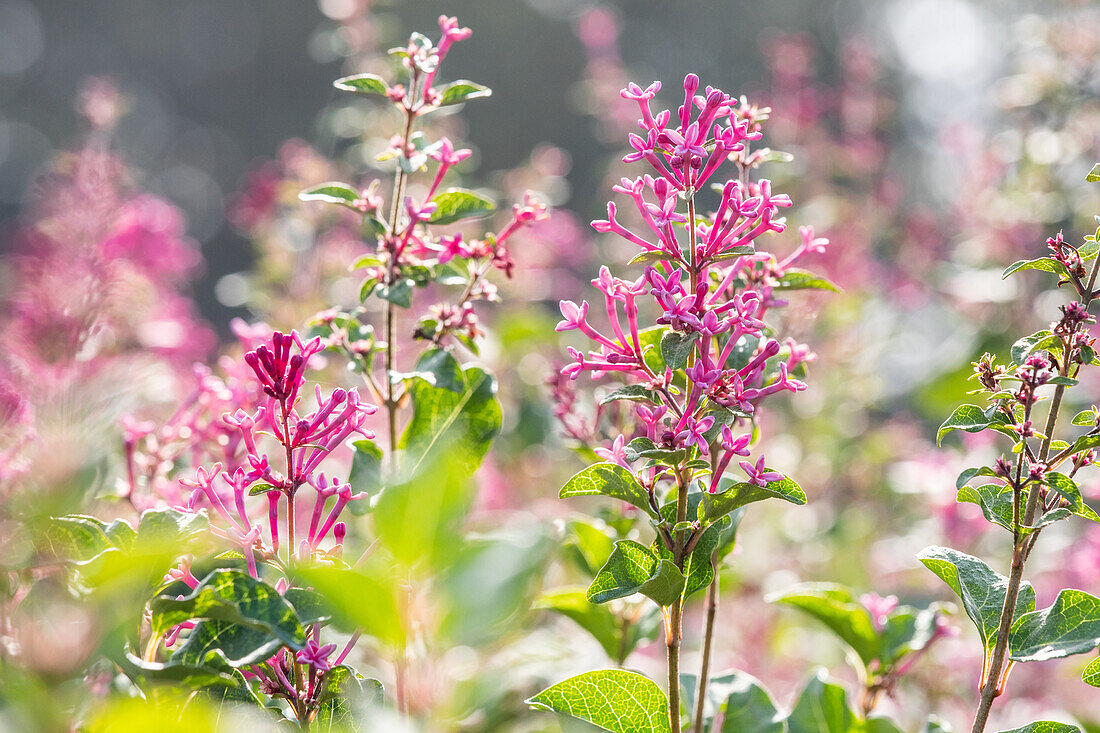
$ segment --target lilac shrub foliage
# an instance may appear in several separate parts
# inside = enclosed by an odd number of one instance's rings
[[[1095,450],[1100,444],[1100,419],[1095,406],[1077,412],[1065,427],[1066,408],[1087,367],[1100,365],[1089,326],[1096,322],[1089,309],[1100,294],[1097,289],[1099,229],[1077,246],[1066,242],[1061,232],[1047,240],[1047,255],[1015,262],[1004,271],[1005,278],[1033,269],[1058,276],[1057,285],[1068,290],[1072,300],[1059,306],[1059,316],[1046,328],[1017,340],[1011,348],[1007,365],[988,353],[974,364],[975,394],[984,397],[986,405],[959,405],[938,430],[937,442],[953,431],[996,433],[1007,437],[1011,450],[989,464],[965,469],[957,479],[958,501],[978,505],[986,520],[1011,536],[1011,560],[1007,578],[980,559],[947,547],[931,546],[920,553],[921,562],[957,592],[983,643],[983,661],[972,733],[985,731],[995,702],[1008,691],[1008,675],[1017,663],[1049,660],[1094,651],[1100,643],[1100,599],[1084,591],[1070,588],[1060,590],[1051,606],[1036,610],[1036,590],[1023,578],[1026,564],[1045,528],[1074,517],[1100,523],[1100,517],[1083,498],[1079,484],[1095,461]],[[1078,731],[1077,726],[1043,721],[1018,730]],[[1092,663],[1084,670],[1084,682],[1100,686],[1099,665]],[[1088,175],[1088,182],[1100,182],[1100,164]]]

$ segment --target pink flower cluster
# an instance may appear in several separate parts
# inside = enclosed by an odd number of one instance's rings
[[[181,508],[192,511],[208,506],[219,520],[213,532],[242,550],[250,573],[257,578],[256,558],[276,557],[285,536],[289,554],[301,559],[311,557],[331,533],[336,543],[332,552],[340,552],[346,529],[338,517],[349,503],[366,497],[366,493],[353,493],[349,485],[320,471],[323,462],[355,434],[371,440],[375,435],[363,425],[376,408],[362,401],[357,391],[338,388],[326,396],[315,386],[313,408],[309,413],[299,408],[309,360],[324,348],[320,337],[305,341],[295,332],[287,334],[277,332],[243,357],[266,396],[252,413],[242,409],[222,415],[221,422],[238,436],[245,457],[242,464],[226,467],[216,462],[209,470],[200,466],[192,479],[180,479],[180,485],[191,491]],[[295,499],[300,488],[312,488],[313,504],[306,533],[296,533]],[[259,492],[266,497],[266,534],[261,521],[253,521],[256,510],[249,498]],[[272,461],[259,441],[265,434],[273,437],[282,455]],[[280,508],[285,503],[285,522]],[[273,462],[283,467],[278,471]]]
[[[623,180],[614,190],[631,198],[639,221],[650,230],[647,239],[620,223],[614,203],[608,205],[608,219],[591,223],[598,232],[613,232],[644,250],[638,259],[653,263],[634,281],[614,277],[606,266],[591,283],[602,293],[608,331],[599,329],[589,320],[590,303],[562,300],[558,331],[578,330],[597,345],[588,353],[569,347],[573,361],[561,373],[573,379],[585,371],[597,378],[613,373],[628,383],[646,386],[655,399],[636,406],[640,434],[669,451],[694,447],[707,456],[713,443],[721,452],[709,490],[716,491],[721,473],[735,456],[748,457],[749,435],[735,436],[715,406],[737,420],[753,416],[759,401],[780,391],[802,391],[806,386],[791,375],[813,356],[809,349],[788,338],[784,343],[770,336],[764,320],[769,308],[786,304],[774,295],[793,265],[806,255],[823,252],[828,241],[815,237],[812,228],[801,228],[801,244],[784,260],[755,249],[755,240],[770,232],[782,232],[786,226],[777,211],[792,204],[788,196],[773,193],[769,180],[751,181],[743,165],[740,176],[721,185],[720,203],[712,216],[700,216],[695,209],[695,194],[727,160],[740,161],[750,142],[761,139],[760,125],[741,113],[748,105],[710,87],[698,95],[699,79],[691,74],[684,81],[684,103],[677,111],[675,128],[668,127],[673,115],[667,110],[654,114],[649,104],[661,86],[657,82],[644,90],[631,83],[621,96],[639,103],[643,135],[631,134],[632,151],[624,160],[646,162],[658,174]],[[644,302],[657,305],[656,324],[667,327],[662,339],[673,341],[672,350],[687,349],[683,363],[675,366],[653,357],[665,349],[649,338],[654,330],[641,328],[638,316]],[[751,482],[762,485],[781,476],[765,470],[762,456],[757,462],[739,462]],[[687,373],[686,391],[680,395],[674,382],[679,367]],[[622,463],[622,452],[613,446],[610,452]]]
[[[83,112],[91,130],[79,148],[59,154],[36,183],[31,205],[11,234],[11,250],[4,264],[10,280],[0,299],[0,395],[13,406],[0,410],[5,446],[0,452],[0,482],[16,477],[34,465],[43,484],[64,480],[93,449],[74,436],[99,434],[98,429],[73,427],[75,413],[57,408],[77,401],[106,407],[88,412],[88,420],[112,419],[108,410],[140,390],[144,377],[156,377],[161,385],[173,386],[194,360],[205,356],[215,341],[212,331],[198,319],[195,306],[183,291],[203,263],[196,243],[187,238],[185,219],[176,207],[133,186],[134,174],[110,148],[110,134],[120,108],[118,91],[107,80],[92,79],[82,95]],[[66,430],[70,460],[56,461],[56,451],[31,440],[35,433],[47,435],[56,430]],[[109,385],[114,399],[108,401],[93,393]]]

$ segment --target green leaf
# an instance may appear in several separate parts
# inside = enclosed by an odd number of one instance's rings
[[[779,711],[762,685],[757,679],[743,672],[734,672],[712,678],[708,686],[708,698],[714,695],[722,700],[719,709],[724,715],[721,733],[784,733],[785,729],[783,714]]]
[[[695,342],[701,336],[699,332],[686,333],[670,330],[663,334],[660,343],[660,350],[662,358],[669,368],[676,369],[682,369],[686,368],[689,357],[693,350]]]
[[[906,655],[924,649],[937,635],[939,615],[946,613],[945,604],[933,603],[927,608],[917,610],[910,606],[899,606],[887,615],[884,627],[879,633],[881,646],[880,662],[884,667],[896,664]]]
[[[111,542],[106,533],[107,524],[96,518],[82,515],[69,515],[60,517],[53,517],[48,520],[36,539],[36,546],[43,552],[59,560],[81,562],[89,560],[112,546]]]
[[[572,620],[591,635],[603,648],[607,655],[614,660],[618,660],[621,651],[622,637],[622,629],[618,618],[604,605],[594,604],[587,599],[585,588],[566,588],[542,595],[534,604],[535,609],[548,610],[558,613]]]
[[[807,501],[806,495],[799,485],[786,476],[778,480],[770,482],[764,487],[748,482],[735,483],[716,494],[703,492],[701,510],[706,521],[713,521],[745,505],[770,498],[778,498],[796,505],[805,505]],[[721,483],[726,484],[725,478]]]
[[[995,411],[995,405],[985,410],[975,405],[968,404],[958,406],[949,417],[939,427],[936,438],[937,445],[941,445],[943,437],[954,430],[961,430],[971,433],[975,433],[990,427],[998,425],[1003,426],[1003,421]]]
[[[1048,330],[1040,330],[1015,342],[1011,348],[1010,353],[1013,362],[1017,364],[1023,364],[1026,359],[1032,352],[1041,350],[1059,352],[1061,348],[1061,341],[1059,337],[1053,334]]]
[[[636,461],[644,458],[653,460],[666,465],[675,466],[682,461],[686,453],[685,449],[670,449],[656,446],[649,438],[639,437],[634,439],[624,447],[624,455],[628,461]]]
[[[1001,279],[1005,279],[1017,272],[1025,270],[1038,270],[1054,274],[1068,278],[1068,272],[1065,267],[1061,263],[1047,257],[1028,260],[1018,260],[1003,271]]]
[[[1100,182],[1100,163],[1096,163],[1086,177],[1086,182]]]
[[[1008,579],[997,573],[981,560],[953,549],[931,545],[918,555],[922,563],[945,582],[961,599],[965,611],[976,627],[987,651],[994,645],[1007,590]],[[1035,592],[1031,585],[1025,581],[1021,585],[1014,615],[1014,621],[1035,608]]]
[[[1063,723],[1048,721],[1039,721],[1015,729],[1003,731],[1000,733],[1081,733],[1081,729],[1077,726]]]
[[[762,148],[757,151],[758,155],[757,160],[762,163],[771,162],[790,162],[794,160],[794,155],[788,152],[781,151],[768,148]]]
[[[219,704],[225,703],[250,705],[264,707],[264,702],[260,699],[252,685],[239,669],[234,669],[231,674],[231,678],[237,684],[219,683],[208,687],[202,691],[205,697]]]
[[[199,622],[188,634],[186,642],[173,653],[169,660],[169,666],[205,667],[226,670],[263,662],[284,646],[284,642],[263,628],[245,625],[225,620],[207,619]]]
[[[313,624],[331,620],[332,614],[323,597],[315,591],[307,589],[292,587],[283,594],[283,598],[293,607],[296,615],[303,627]]]
[[[501,409],[496,397],[496,380],[481,367],[467,367],[462,371],[463,389],[459,391],[433,386],[419,379],[408,389],[413,405],[413,415],[401,439],[402,465],[410,474],[416,474],[427,459],[437,460],[445,456],[469,476],[476,471],[501,427]]]
[[[709,258],[709,262],[719,262],[737,258],[746,255],[755,253],[755,246],[752,244],[748,244],[727,248]]]
[[[787,719],[788,733],[852,733],[856,723],[856,717],[849,707],[846,692],[843,688],[827,681],[825,670],[820,670],[808,680],[793,709]]]
[[[839,287],[827,279],[807,271],[791,267],[779,280],[777,288],[781,290],[814,289],[826,290],[838,293],[843,292]]]
[[[1096,522],[1100,522],[1100,517],[1083,499],[1076,483],[1067,476],[1058,472],[1049,472],[1044,478],[1044,482],[1062,497],[1068,505],[1069,511],[1078,516]]]
[[[468,80],[457,80],[446,85],[439,89],[440,94],[439,107],[457,104],[472,99],[491,96],[492,92],[488,87]]]
[[[767,601],[787,605],[800,610],[821,622],[854,651],[867,667],[881,655],[881,644],[870,613],[852,594],[849,589],[838,584],[826,583],[808,583],[799,585],[785,592],[771,596]]]
[[[364,215],[361,229],[362,237],[365,242],[372,240],[378,241],[384,238],[388,231],[388,225],[381,219],[376,216],[370,215]],[[365,256],[357,259],[353,265],[352,269],[358,269],[365,266],[364,259],[369,256]],[[374,259],[381,259],[375,256]]]
[[[683,597],[688,598],[696,592],[709,586],[714,577],[714,569],[713,560],[715,553],[723,539],[726,532],[730,529],[731,521],[728,516],[724,516],[718,521],[705,528],[693,550],[684,563],[684,574],[687,579]]]
[[[594,603],[603,603],[640,592],[663,606],[670,605],[681,596],[685,587],[685,577],[671,560],[660,559],[643,545],[632,540],[620,540],[615,543],[615,549],[588,589],[587,598]]]
[[[1014,518],[1014,495],[1013,490],[1010,486],[1002,484],[986,484],[978,487],[964,486],[958,490],[956,498],[959,503],[971,503],[980,507],[984,516],[987,520],[1004,528],[1010,532],[1014,530],[1013,524]]]
[[[606,462],[588,466],[569,479],[559,492],[559,498],[600,495],[621,500],[641,509],[652,517],[657,518],[657,514],[650,505],[649,494],[643,486],[638,482],[630,471],[615,463]]]
[[[1100,447],[1100,435],[1083,435],[1075,440],[1072,447],[1071,454],[1077,453],[1095,448]]]
[[[1085,668],[1082,673],[1082,681],[1094,687],[1100,687],[1100,656],[1092,660]]]
[[[667,326],[655,326],[639,330],[638,335],[643,354],[643,360],[648,368],[656,374],[661,375],[666,371],[666,365],[662,356],[660,346],[664,333],[669,330]]]
[[[861,725],[856,729],[861,733],[906,733],[896,723],[889,719],[884,717],[872,717],[864,720]]]
[[[112,545],[126,551],[131,551],[135,544],[137,537],[137,533],[129,523],[122,519],[116,519],[103,530],[105,534]]]
[[[605,405],[615,401],[622,400],[656,402],[657,398],[656,393],[643,385],[637,384],[620,387],[609,393],[599,400],[599,405]]]
[[[1063,589],[1049,608],[1028,613],[1020,617],[1014,622],[1009,637],[1009,654],[1011,659],[1017,661],[1043,661],[1093,651],[1100,643],[1100,599],[1080,590]]]
[[[467,189],[457,188],[450,188],[434,196],[430,201],[436,204],[437,208],[427,222],[442,225],[453,223],[463,219],[472,218],[482,218],[492,213],[496,208],[495,203],[487,198]]]
[[[531,608],[537,588],[557,543],[548,530],[537,524],[497,530],[487,535],[465,538],[460,546],[451,548],[455,555],[449,566],[434,579],[433,595],[438,601],[438,637],[455,645],[483,648],[503,635],[512,633]]]
[[[127,651],[124,658],[116,660],[130,678],[141,677],[153,681],[174,683],[184,689],[196,689],[212,685],[236,686],[240,683],[232,674],[224,669],[212,669],[208,667],[179,664],[170,664],[145,661]]]
[[[352,264],[351,269],[356,270],[364,268],[376,268],[385,265],[385,260],[379,254],[371,253],[359,257]]]
[[[956,501],[975,504],[981,507],[981,512],[992,523],[1005,528],[1012,532],[1013,512],[1013,499],[1011,486],[997,483],[990,483],[980,486],[963,486],[956,495]],[[1032,526],[1021,525],[1020,530],[1021,534],[1031,534],[1035,529],[1067,519],[1075,513],[1065,508],[1057,508],[1047,512]],[[1080,494],[1077,495],[1078,503],[1081,512],[1091,512],[1090,508],[1080,500]],[[1027,504],[1027,493],[1021,498],[1021,504]]]
[[[711,428],[704,432],[704,436],[710,444],[718,439],[724,426],[728,425],[733,426],[739,418],[751,418],[751,414],[735,408],[730,408],[713,402],[708,399],[704,404],[706,405],[703,415],[712,417],[714,421]]]
[[[327,182],[304,190],[299,193],[299,199],[304,202],[312,202],[317,201],[321,202],[339,204],[358,211],[353,203],[360,198],[360,192],[348,184],[337,182]]]
[[[951,726],[944,720],[936,716],[929,716],[929,717],[923,729],[922,727],[921,733],[953,733]]]
[[[976,477],[989,477],[996,476],[995,472],[987,466],[969,468],[960,473],[956,481],[956,489],[960,489],[972,479]]]
[[[344,77],[336,80],[332,84],[339,90],[371,95],[381,95],[385,96],[387,93],[387,86],[384,80],[379,76],[372,74],[361,74]]]
[[[360,302],[365,302],[375,291],[380,281],[378,277],[371,276],[366,278],[360,283],[359,298]]]
[[[406,625],[399,609],[404,600],[405,593],[396,587],[392,564],[373,556],[368,562],[354,569],[323,566],[297,569],[303,582],[308,584],[324,599],[337,625],[348,632],[357,630],[399,649],[406,641]]]
[[[168,546],[178,550],[181,545],[205,533],[209,527],[209,519],[204,512],[185,512],[169,508],[167,509],[153,509],[144,511],[139,520],[135,545],[142,547],[163,547]]]
[[[575,557],[581,568],[589,575],[594,575],[606,562],[614,548],[612,538],[602,529],[592,524],[579,520],[571,520],[567,526],[567,546],[575,550]]]
[[[290,603],[280,595],[274,587],[237,570],[214,570],[188,595],[177,598],[166,594],[155,597],[150,603],[152,631],[158,635],[179,624],[192,619],[214,619],[261,629],[293,649],[300,649],[306,643],[305,633]]]
[[[400,278],[391,284],[378,283],[373,289],[379,298],[386,301],[403,308],[411,308],[413,292],[413,285],[412,281],[406,278]],[[368,290],[364,286],[363,291]]]
[[[1090,407],[1090,409],[1082,411],[1076,414],[1072,420],[1072,424],[1076,426],[1091,426],[1095,425],[1097,414],[1096,409]]]
[[[632,265],[642,263],[653,263],[666,261],[670,260],[674,262],[678,262],[678,260],[662,250],[647,250],[637,254],[628,261],[627,265]]]
[[[369,679],[347,665],[338,665],[325,672],[319,684],[317,696],[318,708],[313,728],[322,731],[340,730],[345,731],[360,731],[365,730],[354,713],[353,702],[364,702],[371,705],[381,705],[384,694],[382,683],[375,679]]]
[[[433,347],[425,351],[418,359],[414,368],[413,375],[424,380],[434,387],[438,387],[460,393],[465,389],[465,383],[461,366],[449,350],[437,347]]]
[[[260,483],[253,484],[248,490],[248,495],[251,496],[263,495],[272,491],[280,491],[281,489],[269,483],[258,482]]]
[[[377,444],[370,440],[356,440],[352,445],[354,449],[351,465],[348,476],[348,483],[357,492],[368,492],[372,494],[378,494],[383,487],[382,469],[383,451]],[[365,501],[350,502],[348,509],[353,514],[362,514],[369,510],[369,503]]]
[[[613,733],[669,733],[668,712],[668,701],[663,691],[652,681],[642,675],[624,670],[601,670],[578,675],[550,687],[525,701],[535,708],[560,713],[589,722]]]
[[[740,336],[731,351],[725,365],[726,369],[735,369],[739,370],[745,367],[756,351],[761,343],[762,337],[749,334],[745,334]]]
[[[418,471],[407,479],[386,486],[378,498],[372,512],[376,534],[401,565],[408,567],[424,566],[437,571],[454,561],[457,547],[463,540],[461,531],[463,521],[474,498],[475,488],[470,479],[473,463],[459,443],[453,441],[453,452],[446,442],[421,465]]]

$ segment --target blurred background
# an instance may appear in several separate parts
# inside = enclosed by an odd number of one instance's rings
[[[830,112],[838,102],[834,91],[853,55],[871,54],[878,64],[873,77],[891,108],[891,162],[905,166],[908,182],[939,220],[977,173],[948,148],[942,136],[957,125],[983,129],[996,122],[1001,108],[991,83],[1012,71],[1012,51],[1040,42],[1043,31],[1033,26],[1051,11],[1075,12],[1057,3],[920,0],[895,3],[793,0],[741,9],[722,2],[697,2],[686,8],[648,0],[600,5],[566,0],[480,0],[449,9],[435,2],[189,0],[185,2],[74,4],[58,0],[2,0],[0,13],[0,219],[8,227],[33,190],[34,177],[55,151],[72,143],[82,126],[73,104],[88,75],[111,77],[126,97],[127,112],[117,128],[115,147],[145,176],[141,184],[184,209],[190,235],[202,245],[206,267],[194,290],[204,313],[223,329],[232,308],[213,295],[219,278],[248,267],[251,248],[226,222],[225,203],[256,160],[273,157],[282,141],[303,137],[328,156],[359,131],[352,115],[334,115],[331,81],[357,53],[396,42],[407,29],[431,26],[440,11],[454,12],[476,30],[482,43],[457,48],[454,65],[497,91],[492,99],[467,110],[468,138],[477,148],[484,172],[517,166],[540,142],[558,146],[572,162],[558,203],[587,218],[602,209],[600,184],[609,151],[622,142],[611,130],[632,114],[613,94],[617,78],[677,80],[690,70],[724,89],[766,95],[775,63],[815,83],[804,88],[801,115]],[[1064,159],[1056,141],[1031,145],[1042,157]],[[781,45],[782,37],[798,38],[802,48]],[[598,99],[592,99],[593,83],[605,84]],[[369,12],[369,23],[353,22]]]
[[[808,390],[763,420],[769,462],[800,481],[812,500],[804,509],[754,508],[723,583],[727,634],[718,643],[719,665],[749,670],[786,698],[814,662],[851,681],[840,647],[801,620],[760,600],[799,581],[833,580],[921,605],[946,596],[913,556],[928,543],[948,544],[1006,565],[1004,538],[986,530],[977,507],[954,503],[954,478],[995,450],[980,440],[932,446],[935,427],[965,395],[971,361],[1047,324],[1063,297],[1037,274],[1001,281],[1006,264],[1045,252],[1044,239],[1061,229],[1072,243],[1095,230],[1100,196],[1083,178],[1100,156],[1100,8],[1089,2],[787,0],[772,3],[540,0],[468,0],[458,3],[345,0],[203,0],[79,3],[62,0],[0,0],[0,242],[7,259],[0,285],[8,310],[5,345],[18,355],[0,376],[25,389],[32,359],[20,351],[25,279],[50,265],[26,266],[43,250],[41,223],[54,221],[53,239],[65,239],[64,198],[51,187],[68,152],[98,134],[126,165],[126,188],[140,188],[166,209],[139,205],[142,241],[178,253],[179,267],[127,291],[117,310],[135,309],[133,293],[172,292],[172,310],[159,295],[140,301],[159,326],[151,333],[119,314],[112,347],[119,360],[97,388],[63,377],[64,410],[38,399],[36,429],[86,446],[64,470],[111,485],[122,449],[118,421],[123,413],[164,410],[177,395],[169,380],[229,342],[233,316],[294,328],[324,307],[355,300],[346,250],[317,213],[294,202],[297,189],[327,178],[363,174],[391,134],[393,120],[372,106],[337,96],[330,82],[339,75],[387,68],[381,53],[417,29],[434,33],[438,13],[456,14],[475,34],[448,57],[447,73],[488,84],[495,92],[443,124],[476,153],[463,172],[509,199],[534,188],[558,210],[514,250],[522,286],[502,285],[508,308],[485,311],[496,337],[483,359],[498,364],[507,431],[482,477],[481,507],[563,521],[570,512],[553,498],[563,479],[583,466],[555,418],[545,383],[565,354],[553,331],[558,298],[581,299],[602,260],[622,261],[623,249],[589,232],[620,176],[639,174],[619,162],[635,112],[617,94],[627,81],[661,80],[674,93],[685,73],[773,109],[764,142],[793,156],[793,162],[763,172],[794,199],[791,224],[813,224],[833,245],[818,265],[845,293],[792,299],[782,327],[818,352]],[[934,648],[885,708],[915,723],[930,708],[962,721],[980,662],[970,627],[956,619],[961,635]],[[1077,659],[1016,671],[1005,721],[1048,715],[1100,725],[1100,699],[1083,684]],[[1100,531],[1057,526],[1034,562],[1040,607],[1064,584],[1095,592],[1100,585]],[[599,666],[599,647],[555,638],[549,677]],[[152,350],[171,366],[134,371],[134,354]],[[658,670],[660,644],[639,651],[631,665]],[[13,397],[2,404],[8,423],[28,407]],[[1100,499],[1100,486],[1085,486],[1086,498]],[[36,457],[20,455],[25,477]]]

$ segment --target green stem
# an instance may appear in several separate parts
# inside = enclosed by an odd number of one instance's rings
[[[694,195],[693,193],[688,199],[689,252],[688,257],[690,285],[691,289],[689,294],[694,295],[698,282],[699,268],[696,260],[697,238],[696,230],[697,222]]]
[[[710,659],[715,621],[718,606],[719,582],[717,565],[712,561],[713,579],[707,590],[706,603],[706,616],[701,667],[698,682],[697,698],[695,706],[694,727],[695,733],[703,733],[704,727],[704,710],[709,677]]]
[[[294,499],[300,481],[294,474],[294,464],[289,427],[291,406],[284,398],[280,403],[281,420],[285,450],[287,486],[286,490],[287,502],[287,540],[288,544],[287,566],[288,570],[292,564],[295,550],[295,510]],[[306,705],[299,697],[304,685],[303,673],[292,650],[288,650],[292,669],[295,691],[297,698],[294,702],[294,709],[299,723],[304,731],[309,725]]]
[[[667,654],[670,732],[680,733],[680,701],[679,660],[682,632],[683,595],[665,609],[665,630]],[[682,468],[676,468],[677,488],[676,525],[686,521],[688,492],[688,481]],[[685,537],[684,529],[674,532],[673,553],[675,565],[682,571],[684,563]]]
[[[385,405],[387,414],[387,430],[390,453],[389,460],[391,471],[396,468],[396,461],[398,414],[398,407],[401,397],[391,376],[395,368],[397,347],[396,342],[397,333],[396,306],[387,299],[384,303],[384,314],[386,338],[384,381],[386,385]],[[403,198],[408,176],[399,163],[395,175],[394,187],[392,195],[389,231],[391,251],[387,265],[386,284],[392,287],[397,277],[397,238],[400,225],[401,198]],[[416,115],[410,110],[406,110],[406,117],[402,142],[402,157],[407,158],[408,142]],[[410,95],[415,93],[415,80],[410,88]]]
[[[679,653],[680,639],[679,628],[681,621],[680,617],[682,612],[682,600],[678,600],[670,607],[666,621],[666,637],[669,699],[669,720],[670,730],[677,733],[681,730],[680,725],[679,661]]]

